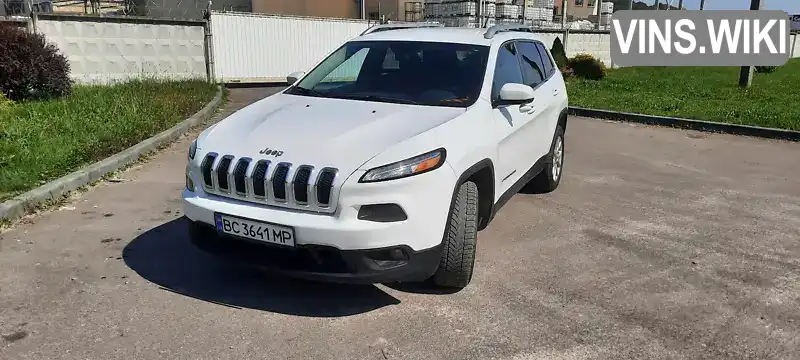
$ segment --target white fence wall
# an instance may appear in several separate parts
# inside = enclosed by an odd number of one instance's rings
[[[43,33],[49,41],[55,44],[68,59],[71,67],[71,76],[77,83],[88,84],[106,84],[131,78],[151,77],[188,78],[206,78],[204,36],[204,28],[200,22],[196,24],[157,24],[122,22],[101,19],[91,20],[44,20],[37,21],[37,31]]]
[[[607,33],[591,32],[570,32],[567,39],[565,51],[567,56],[571,57],[581,53],[587,53],[592,55],[597,58],[608,66],[611,66],[610,47],[610,35]],[[565,41],[563,32],[551,31],[536,32],[536,37],[546,45],[548,49],[551,48],[553,43],[557,37],[561,39],[562,43]]]
[[[792,58],[800,58],[800,34],[794,34],[791,36],[791,40]]]
[[[359,20],[341,19],[327,19],[246,13],[212,12],[211,23],[213,43],[214,74],[217,81],[250,83],[257,82],[284,82],[287,75],[293,72],[310,70],[316,63],[345,42],[357,36],[370,26],[367,22]],[[610,50],[610,35],[606,33],[574,33],[569,34],[566,50],[568,56],[573,56],[579,53],[590,53],[611,67]],[[549,48],[557,36],[563,38],[563,33],[548,31],[537,35]],[[342,68],[342,77],[350,72]]]
[[[145,76],[177,78],[203,78],[207,77],[203,21],[163,21],[139,19],[92,18],[60,15],[56,16],[42,16],[35,26],[68,57],[71,67],[71,76],[80,84],[105,84],[120,80]],[[244,13],[224,13],[212,12],[213,54],[215,80],[222,82],[283,82],[290,72],[309,70],[314,64],[343,43],[359,34],[371,25],[365,21],[346,19],[327,19]],[[612,67],[610,56],[610,34],[597,32],[570,32],[566,42],[566,52],[569,57],[583,52],[591,54]],[[556,37],[564,38],[562,32],[541,31],[537,35],[549,48]],[[800,58],[800,35],[792,35],[792,58]],[[347,75],[349,69],[343,69],[343,76]]]
[[[211,22],[213,41],[214,74],[217,81],[226,82],[284,82],[288,74],[297,71],[307,71],[323,58],[345,42],[357,36],[369,27],[367,21],[344,19],[320,19],[246,13],[224,13],[212,11]]]
[[[601,61],[607,66],[612,66],[610,50],[611,41],[611,37],[609,33],[569,33],[565,50],[567,56],[571,57],[581,53],[591,54],[596,58]]]

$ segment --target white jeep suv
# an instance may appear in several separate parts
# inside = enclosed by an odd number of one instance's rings
[[[431,282],[439,287],[464,288],[472,279],[478,232],[486,227],[503,204],[525,185],[543,193],[556,189],[562,176],[568,100],[563,78],[546,46],[524,27],[507,26],[477,29],[395,25],[371,30],[345,43],[308,72],[289,75],[289,88],[251,104],[205,130],[190,147],[183,200],[191,241],[203,250],[296,277],[352,283]]]

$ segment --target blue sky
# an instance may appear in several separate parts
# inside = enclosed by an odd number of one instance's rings
[[[706,0],[705,9],[710,10],[744,10],[749,9],[751,0]],[[800,0],[762,0],[763,8],[773,10],[783,10],[790,14],[800,14]],[[684,7],[691,10],[695,10],[699,9],[700,0],[684,0]],[[679,0],[672,0],[673,6],[677,6]],[[669,0],[659,0],[663,4]],[[653,4],[653,1],[648,1],[646,1]]]

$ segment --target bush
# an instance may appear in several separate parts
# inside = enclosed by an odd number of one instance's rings
[[[756,65],[755,70],[757,73],[771,73],[775,72],[778,68],[777,66],[757,66]]]
[[[550,50],[554,58],[558,68],[564,71],[568,64],[568,59],[562,42],[559,37],[556,37]]]
[[[0,92],[0,109],[11,107],[14,103],[14,102],[10,100],[3,95],[4,94]]]
[[[9,99],[16,101],[31,99],[54,98],[70,95],[72,85],[72,81],[69,77],[70,68],[66,57],[62,55],[54,45],[48,43],[42,34],[31,33],[24,29],[13,25],[5,24],[0,24],[0,91]]]
[[[568,60],[568,72],[578,77],[594,80],[602,80],[606,75],[606,68],[604,64],[589,54],[579,54]]]

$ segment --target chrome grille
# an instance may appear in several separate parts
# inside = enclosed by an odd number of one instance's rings
[[[203,178],[204,184],[206,188],[213,188],[214,186],[212,171],[214,163],[216,159],[217,155],[216,153],[209,153],[204,159],[201,165],[201,171]]]
[[[330,203],[331,193],[333,183],[336,173],[330,169],[332,171],[327,171],[326,172],[324,168],[320,173],[318,177],[317,183],[315,189],[317,199],[317,203],[322,204],[328,205]]]
[[[228,155],[222,157],[216,171],[216,175],[218,186],[219,191],[230,192],[229,170],[233,157]]]
[[[338,170],[330,167],[319,168],[306,164],[294,164],[286,162],[274,163],[268,160],[243,157],[238,159],[231,155],[220,156],[216,153],[209,153],[204,158],[200,166],[205,192],[245,201],[290,208],[323,212],[333,212],[336,201],[333,190]]]
[[[253,189],[253,193],[256,198],[264,199],[266,196],[266,173],[268,169],[270,162],[266,160],[261,160],[257,162],[257,163],[251,175],[252,179]]]
[[[295,200],[298,204],[307,204],[309,196],[308,192],[311,184],[309,184],[310,175],[313,168],[309,166],[299,166],[295,174],[293,184],[293,192]]]
[[[246,176],[247,172],[251,159],[249,158],[241,158],[237,162],[233,172],[234,184],[234,188],[238,196],[239,195],[246,196],[248,192],[247,189]]]
[[[275,171],[272,177],[272,184],[273,196],[278,201],[286,202],[286,190],[287,178],[288,172],[290,168],[289,164],[285,163],[279,163],[276,167]]]

